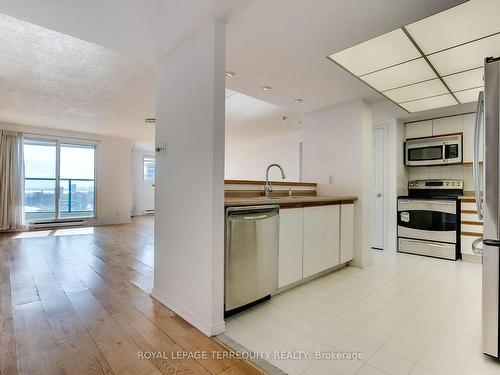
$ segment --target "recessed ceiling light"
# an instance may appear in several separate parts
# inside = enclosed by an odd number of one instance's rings
[[[156,123],[156,119],[154,118],[149,118],[145,119],[145,124],[148,125],[155,125]]]
[[[226,77],[232,77],[236,75],[236,73],[232,71],[226,71],[225,74]]]
[[[295,103],[302,103],[303,101],[303,99],[297,98],[295,99]]]
[[[267,93],[267,91],[271,91],[271,87],[269,86],[262,86],[261,89],[262,91],[266,91]]]

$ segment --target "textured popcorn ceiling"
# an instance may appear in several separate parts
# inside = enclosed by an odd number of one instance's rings
[[[154,128],[144,124],[144,118],[155,117],[155,73],[152,65],[99,46],[0,14],[0,122],[7,122],[115,136],[142,141],[154,141]]]

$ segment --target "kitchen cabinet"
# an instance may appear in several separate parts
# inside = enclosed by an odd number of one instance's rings
[[[462,115],[454,116],[437,119],[406,123],[405,126],[405,139],[437,136],[446,134],[461,133],[463,130],[463,124]]]
[[[409,123],[405,124],[405,138],[408,139],[413,138],[428,137],[432,136],[433,132],[432,125],[432,120],[427,121],[421,121]]]
[[[281,288],[346,262],[353,258],[354,214],[354,204],[330,205],[296,208],[280,208],[279,239],[279,264],[278,287]],[[342,220],[347,220],[343,224]]]
[[[476,113],[469,114],[463,115],[463,161],[470,163],[473,161],[474,140],[475,122]],[[479,158],[480,162],[484,160],[484,134],[480,134],[481,138],[482,138],[480,143],[479,152],[480,157]]]
[[[279,235],[279,270],[278,287],[280,288],[298,281],[302,279],[303,233],[303,222],[304,208],[288,208],[280,210]]]
[[[303,255],[303,277],[305,278],[319,272],[324,271],[324,260],[323,256],[324,250],[324,228],[323,224],[325,219],[325,210],[323,205],[318,207],[309,207],[304,209],[304,222]]]
[[[432,120],[432,135],[435,136],[447,134],[460,133],[463,131],[462,116],[461,115],[455,116],[448,117]]]
[[[329,206],[325,206],[324,238],[324,270],[340,264],[340,205],[331,205]]]
[[[344,263],[349,261],[353,259],[354,239],[354,204],[342,204],[340,208],[340,263]]]
[[[329,206],[309,207],[304,209],[304,227],[303,250],[303,277],[305,278],[323,271],[340,263],[340,256],[339,252],[340,246],[340,205],[327,205]]]

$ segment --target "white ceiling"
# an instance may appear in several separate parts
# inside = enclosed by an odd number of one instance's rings
[[[236,91],[271,102],[283,108],[305,112],[358,98],[363,98],[375,102],[383,99],[379,94],[327,59],[329,55],[388,32],[458,4],[464,1],[430,0],[316,0],[305,2],[301,0],[256,0],[228,21],[227,29],[226,65],[228,70],[234,71],[238,75],[226,80],[227,87]],[[261,92],[260,87],[268,84],[273,88],[271,92]],[[300,105],[293,102],[296,97],[305,100]]]
[[[109,49],[102,47],[7,16],[0,15],[0,55],[5,57],[0,60],[0,121],[115,136],[134,139],[139,148],[144,141],[147,147],[154,139],[154,126],[146,126],[143,119],[155,116],[155,83],[154,66]],[[268,136],[299,129],[301,116],[296,113],[290,113],[277,106],[227,89],[226,94],[226,124],[228,142],[244,138]],[[284,114],[287,118],[282,120]]]
[[[48,43],[32,40],[29,31],[33,26],[24,26],[1,32],[10,36],[0,36],[2,58],[14,51],[5,64],[10,63],[9,72],[1,64],[0,121],[11,121],[90,132],[125,136],[140,140],[152,138],[142,120],[151,109],[154,86],[149,82],[154,79],[154,73],[148,65],[137,60],[152,61],[159,59],[199,28],[215,17],[227,17],[227,69],[238,73],[226,81],[229,88],[274,104],[291,113],[301,113],[360,97],[374,102],[381,99],[380,95],[326,59],[328,55],[438,12],[463,1],[459,0],[316,0],[306,3],[302,0],[148,0],[139,2],[135,0],[68,2],[64,0],[46,0],[0,1],[0,12],[94,43],[129,54],[133,59],[87,43],[86,52],[82,42],[44,30]],[[241,106],[237,116],[228,115],[242,134],[252,121],[239,119]],[[272,92],[261,92],[260,86],[272,85]],[[305,101],[300,104],[294,102],[295,97]],[[47,54],[54,58],[47,60]]]
[[[242,94],[230,90],[226,90],[226,142],[234,142],[242,139],[246,139],[269,136],[301,129],[301,124],[302,116],[295,112],[289,112],[273,104]]]
[[[253,0],[92,0],[77,1],[59,0],[0,0],[0,12],[68,35],[145,59],[152,61],[159,59],[174,48],[188,36],[215,18],[226,18],[239,11]]]
[[[144,125],[144,118],[155,117],[155,81],[154,66],[123,55],[107,48],[102,47],[7,16],[0,15],[0,121],[29,125],[108,135],[139,140],[154,140],[154,127]]]
[[[332,60],[375,89],[379,91],[406,110],[412,112],[476,101],[479,92],[483,86],[482,69],[485,57],[500,55],[500,0],[471,0],[444,11],[331,55]],[[382,51],[384,58],[379,58]]]

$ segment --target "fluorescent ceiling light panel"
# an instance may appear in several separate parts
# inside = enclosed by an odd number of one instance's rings
[[[329,56],[333,60],[355,75],[359,76],[368,73],[417,58],[422,56],[400,28],[381,36],[371,39],[367,41]]]
[[[474,68],[482,67],[484,64],[484,58],[490,56],[500,56],[500,34],[480,40],[463,45],[428,56],[429,59],[434,66],[441,75],[447,75]]]
[[[484,70],[483,67],[476,69],[455,74],[449,76],[443,77],[446,83],[453,92],[458,91],[464,90],[485,85],[484,84],[483,79],[483,74]]]
[[[423,58],[419,58],[419,59],[395,66],[373,73],[360,77],[360,78],[371,86],[379,91],[384,91],[415,83],[437,78],[435,74]]]
[[[472,0],[416,22],[405,27],[426,55],[427,54],[445,49],[483,37],[487,36],[500,31],[500,0]]]
[[[432,80],[411,85],[383,92],[387,97],[397,103],[400,103],[428,97],[440,95],[448,93],[448,91],[441,81],[437,78]]]
[[[480,91],[484,90],[483,86],[478,88],[475,88],[467,90],[456,92],[454,94],[460,102],[461,103],[465,103],[474,102],[478,100],[478,96]]]
[[[450,106],[458,104],[451,94],[446,94],[440,96],[412,101],[400,104],[405,109],[410,112],[416,112],[438,108],[443,107]]]

